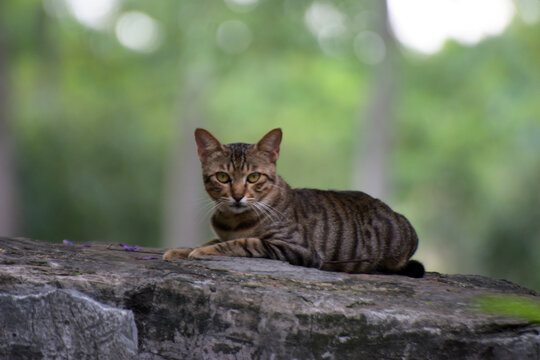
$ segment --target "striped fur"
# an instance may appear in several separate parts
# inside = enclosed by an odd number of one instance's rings
[[[272,130],[256,144],[238,143],[223,145],[206,130],[197,129],[195,135],[202,165],[204,185],[211,199],[215,201],[215,211],[210,221],[219,239],[194,249],[171,249],[164,255],[164,259],[185,258],[195,258],[206,255],[216,255],[271,258],[286,261],[292,264],[326,270],[354,273],[401,273],[420,278],[424,273],[423,266],[419,262],[409,260],[417,248],[418,239],[415,230],[404,216],[393,211],[385,203],[362,192],[348,191],[327,191],[311,189],[292,189],[276,172],[276,166],[282,134],[280,129]]]

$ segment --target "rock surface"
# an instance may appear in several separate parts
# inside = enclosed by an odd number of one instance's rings
[[[3,332],[4,339],[0,344],[0,357],[7,359],[50,359],[54,358],[69,359],[109,358],[111,353],[116,359],[131,359],[137,356],[137,330],[132,312],[104,305],[76,291],[46,288],[27,291],[11,291],[7,294],[0,294],[0,328]]]
[[[214,257],[206,260],[148,261],[147,256],[159,258],[160,249],[144,249],[138,252],[125,251],[118,245],[94,244],[90,246],[53,244],[25,239],[0,238],[0,345],[0,359],[304,359],[540,359],[540,324],[532,324],[520,319],[499,317],[481,312],[474,306],[477,296],[511,294],[540,301],[540,296],[533,291],[506,281],[477,276],[428,274],[422,279],[383,275],[353,275],[292,266],[283,262],[261,259]]]

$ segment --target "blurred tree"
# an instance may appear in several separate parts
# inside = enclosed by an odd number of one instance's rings
[[[8,46],[2,16],[0,16],[0,236],[12,236],[18,234],[18,220],[19,204],[17,200],[16,173],[14,157],[15,157],[14,151],[13,136],[11,130],[9,114],[10,114],[9,105],[9,83],[6,56]]]
[[[526,173],[519,185],[524,191],[513,195],[507,207],[494,209],[491,225],[486,231],[483,241],[486,246],[480,257],[482,264],[490,273],[497,277],[519,279],[523,283],[540,289],[540,280],[538,276],[538,265],[540,253],[540,198],[540,166],[538,162],[534,167],[536,171]]]
[[[365,46],[371,47],[371,58],[365,59],[373,62],[373,69],[369,78],[370,84],[366,109],[359,124],[363,122],[363,126],[357,126],[355,161],[353,167],[353,185],[377,198],[388,200],[388,170],[390,157],[394,117],[393,111],[397,89],[397,79],[399,72],[399,63],[396,58],[397,54],[396,41],[391,31],[389,21],[386,1],[370,1],[369,6],[373,15],[374,33],[368,35]]]
[[[411,219],[420,234],[420,256],[432,270],[493,274],[540,287],[540,265],[538,261],[538,199],[528,194],[540,193],[537,177],[529,174],[540,173],[539,155],[540,64],[539,22],[526,26],[517,19],[503,35],[487,39],[473,47],[450,42],[434,56],[419,57],[395,45],[380,11],[385,11],[383,1],[364,2],[295,0],[273,1],[121,1],[108,15],[108,21],[101,29],[89,26],[76,17],[69,0],[0,1],[4,41],[2,53],[8,59],[2,75],[8,77],[10,100],[1,118],[3,136],[16,145],[19,175],[16,183],[21,189],[23,235],[53,241],[69,238],[75,241],[119,241],[155,245],[164,237],[175,246],[208,240],[197,224],[206,232],[208,221],[204,209],[193,210],[204,202],[193,136],[194,127],[206,126],[224,141],[255,141],[272,127],[282,127],[285,135],[278,170],[293,186],[344,189],[356,187],[384,198]],[[134,12],[152,18],[160,30],[159,43],[150,51],[135,51],[119,42],[119,23]],[[385,60],[379,63],[380,45],[384,44]],[[362,185],[361,174],[372,177]],[[145,37],[136,31],[133,38]]]
[[[179,110],[174,144],[171,153],[171,158],[168,169],[167,183],[165,188],[164,245],[168,247],[187,247],[199,245],[208,237],[208,225],[201,221],[201,216],[204,217],[202,202],[204,195],[201,181],[200,166],[193,136],[194,129],[201,126],[205,123],[204,119],[202,102],[206,95],[208,80],[205,73],[194,72],[183,74],[182,89],[179,101]]]
[[[540,183],[536,174],[540,174],[538,155],[540,151],[540,105],[537,100],[540,96],[540,72],[535,64],[540,62],[540,54],[537,34],[540,30],[540,22],[527,27],[516,19],[511,27],[501,36],[487,39],[473,48],[449,42],[443,51],[429,58],[412,58],[405,64],[399,108],[397,127],[399,134],[394,172],[402,194],[411,193],[410,201],[400,196],[418,225],[421,241],[420,250],[432,248],[423,255],[436,266],[451,266],[441,271],[480,273],[506,278],[534,288],[540,288],[540,262],[533,260],[540,257],[538,216]]]
[[[195,128],[204,126],[207,122],[206,117],[207,100],[211,86],[211,81],[216,65],[212,55],[215,48],[215,23],[223,5],[215,3],[185,4],[177,9],[180,15],[179,54],[178,85],[175,116],[173,128],[174,133],[167,170],[164,203],[164,245],[168,247],[187,247],[199,245],[210,239],[209,224],[202,220],[208,213],[209,200],[204,200],[205,196],[201,180],[200,165],[193,136]]]

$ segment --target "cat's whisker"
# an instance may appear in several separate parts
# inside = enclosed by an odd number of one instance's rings
[[[260,221],[262,213],[260,210],[256,205],[256,200],[252,198],[247,198],[246,201],[247,206],[255,211]]]
[[[197,195],[197,200],[203,202],[212,202],[213,200],[209,197],[206,195],[202,194],[198,196]]]
[[[274,223],[278,221],[279,219],[276,218],[276,217],[270,210],[259,203],[257,203],[257,208],[258,208]]]
[[[274,215],[276,216],[278,221],[282,220],[283,219],[283,215],[281,213],[271,206],[263,201],[259,201],[258,204],[266,209]]]
[[[199,221],[199,225],[206,221],[211,213],[213,212],[217,205],[215,202],[209,199],[204,199],[208,201],[200,201],[199,209],[198,213],[200,216]]]
[[[262,207],[256,202],[253,203],[254,208],[257,208],[263,216],[263,221],[266,217],[267,218],[273,223],[275,223],[275,219],[271,217],[267,210]]]
[[[253,204],[256,204],[257,208],[270,219],[273,224],[274,222],[274,224],[280,220],[274,212],[273,213],[271,207],[264,205],[268,205],[261,202],[256,202]]]
[[[215,207],[216,203],[214,201],[211,201],[207,202],[201,203],[200,208],[206,212],[209,211]]]
[[[248,201],[248,207],[252,209],[253,209],[256,214],[259,221],[261,220],[261,214],[260,210],[258,210],[254,203],[249,203]]]
[[[202,197],[198,199],[198,204],[200,208],[207,209],[214,206],[215,205],[215,201],[210,198],[207,197],[203,198]]]
[[[203,216],[201,216],[201,220],[203,221],[207,218],[214,212],[226,204],[226,200],[221,200],[221,198],[215,201],[211,201],[209,208],[207,209],[206,210]],[[227,198],[222,198],[225,199]]]
[[[205,222],[210,215],[219,205],[214,205],[205,211],[203,215],[200,217],[199,222],[200,223]]]

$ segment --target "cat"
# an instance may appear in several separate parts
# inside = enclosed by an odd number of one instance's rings
[[[203,180],[206,191],[215,204],[215,209],[211,219],[212,226],[219,238],[196,248],[168,250],[163,256],[165,260],[183,258],[192,259],[207,255],[254,257],[282,260],[297,265],[325,270],[352,273],[376,273],[399,274],[415,277],[423,277],[425,268],[420,262],[410,259],[417,247],[418,237],[410,222],[402,215],[395,212],[383,202],[359,191],[327,191],[312,189],[292,189],[276,172],[276,162],[279,156],[282,137],[281,129],[270,130],[257,144],[235,143],[223,145],[207,130],[196,129],[195,138],[202,167]]]

